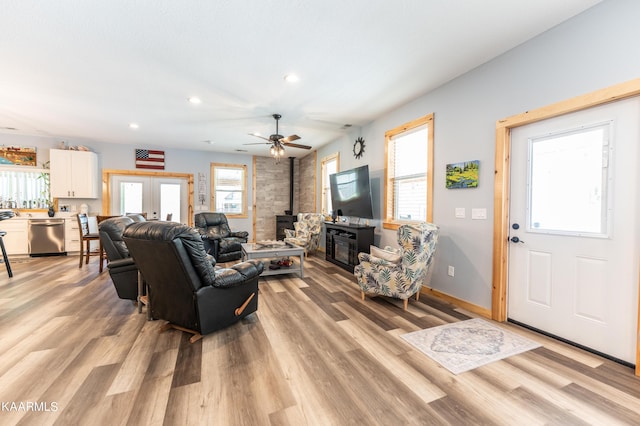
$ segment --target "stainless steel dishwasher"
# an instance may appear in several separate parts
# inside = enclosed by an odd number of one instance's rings
[[[64,219],[29,219],[28,235],[29,243],[29,256],[63,255],[66,255],[65,246],[65,238]]]

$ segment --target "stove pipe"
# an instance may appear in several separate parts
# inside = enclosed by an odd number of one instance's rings
[[[293,214],[294,194],[294,157],[289,157],[290,163],[290,183],[289,204],[289,210],[285,212],[286,214],[291,215]]]

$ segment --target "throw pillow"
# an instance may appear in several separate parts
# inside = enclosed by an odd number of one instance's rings
[[[393,252],[381,249],[375,246],[371,245],[370,248],[370,252],[371,256],[391,262],[397,264],[398,264],[402,261],[401,255]]]

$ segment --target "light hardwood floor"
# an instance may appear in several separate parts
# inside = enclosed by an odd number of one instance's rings
[[[259,311],[233,326],[190,345],[187,334],[177,331],[157,332],[164,321],[147,321],[130,302],[118,299],[107,272],[99,273],[97,260],[79,270],[76,256],[27,259],[13,262],[14,278],[9,279],[3,267],[0,271],[0,424],[49,425],[390,425],[507,425],[640,424],[640,380],[626,367],[512,325],[505,326],[543,344],[540,348],[455,376],[400,339],[404,333],[469,318],[474,315],[426,295],[409,303],[409,312],[402,311],[400,302],[381,298],[362,300],[353,276],[313,255],[305,263],[305,279],[289,274],[260,280]]]

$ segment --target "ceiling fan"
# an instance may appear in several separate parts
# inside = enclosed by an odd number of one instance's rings
[[[270,151],[271,155],[277,159],[284,155],[284,148],[289,147],[305,149],[309,150],[312,147],[310,146],[293,143],[290,143],[301,138],[296,134],[285,137],[278,133],[278,125],[281,114],[273,114],[272,116],[276,121],[276,129],[275,134],[270,135],[268,138],[252,133],[249,134],[251,135],[265,140],[269,142],[245,144],[244,145],[264,144],[271,145]]]

